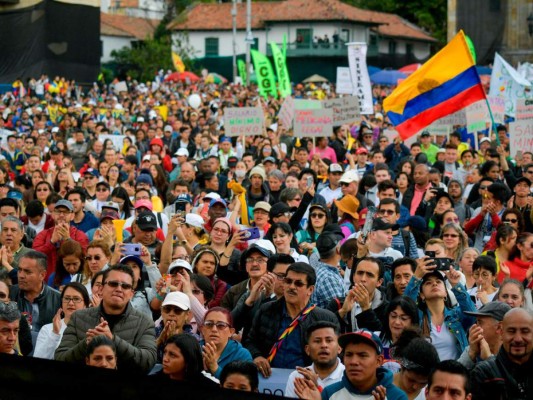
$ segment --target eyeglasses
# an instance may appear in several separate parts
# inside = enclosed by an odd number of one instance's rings
[[[276,214],[276,218],[279,218],[283,216],[287,217],[291,217],[292,213],[290,212],[283,212],[285,213],[281,213],[277,215]]]
[[[95,256],[86,256],[85,259],[87,261],[92,261],[94,259],[95,261],[99,261],[103,258],[102,257],[97,255]]]
[[[340,182],[340,185],[343,186],[349,186],[350,184],[351,183],[344,182]]]
[[[204,321],[204,327],[209,328],[207,329],[212,329],[216,326],[217,330],[223,330],[230,327],[230,324],[221,321],[217,322],[211,321]]]
[[[284,280],[286,276],[286,274],[279,273],[275,273],[275,275],[277,279],[277,280],[281,281],[285,281]]]
[[[459,223],[459,219],[457,218],[449,218],[445,220],[445,223]]]
[[[57,215],[59,215],[66,216],[70,214],[72,212],[69,210],[65,211],[61,211],[54,209],[53,213]]]
[[[267,262],[268,261],[263,258],[247,258],[246,261],[247,264],[254,264],[254,263],[258,264],[262,264]]]
[[[301,288],[307,285],[307,283],[300,280],[296,280],[289,278],[285,277],[284,279],[284,283],[289,286],[293,284],[298,288]]]
[[[213,232],[220,234],[229,234],[229,231],[223,229],[217,228],[213,228],[212,231]]]
[[[443,238],[447,238],[445,237],[452,238],[457,238],[460,236],[457,234],[443,234]]]
[[[326,214],[320,213],[313,213],[309,215],[311,216],[309,217],[313,218],[317,218],[321,219],[326,217]]]
[[[78,304],[82,302],[83,300],[82,298],[78,297],[64,297],[62,301],[63,301],[63,303],[67,304],[71,302],[75,303],[73,304]]]
[[[85,176],[84,179],[87,180],[95,179],[96,177],[92,175],[88,175],[90,176]]]
[[[388,215],[392,216],[393,215],[397,213],[395,212],[397,211],[393,210],[380,209],[378,212],[383,215]]]
[[[128,283],[125,283],[117,281],[108,281],[103,283],[105,284],[103,285],[107,285],[112,288],[118,288],[119,286],[124,290],[131,290],[133,287],[133,285]]]
[[[473,277],[477,279],[478,278],[481,276],[481,278],[486,279],[490,278],[492,274],[490,272],[486,272],[480,273],[479,271],[475,271],[473,274]]]
[[[186,311],[176,306],[170,305],[166,305],[162,307],[162,311],[166,313],[174,312],[176,314],[181,314]]]
[[[505,219],[504,222],[505,223],[509,224],[512,223],[517,223],[518,221],[518,219],[510,218],[509,219]]]
[[[95,191],[100,192],[104,192],[109,191],[109,189],[105,188],[99,188]]]
[[[46,192],[50,190],[47,188],[40,188],[35,191],[40,192]]]

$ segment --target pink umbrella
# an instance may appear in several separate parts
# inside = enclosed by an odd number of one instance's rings
[[[417,63],[413,64],[407,65],[397,70],[405,74],[410,75],[421,67],[421,65],[420,63]]]
[[[193,73],[188,71],[185,71],[181,73],[175,72],[171,74],[166,77],[165,81],[186,81],[187,79],[191,82],[196,82],[200,79],[197,75]]]

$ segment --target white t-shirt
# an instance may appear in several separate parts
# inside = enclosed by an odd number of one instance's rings
[[[431,322],[431,342],[435,348],[438,354],[441,361],[448,360],[456,360],[459,358],[460,354],[457,347],[456,342],[457,339],[453,336],[447,328],[445,323],[441,326],[439,328]]]
[[[333,190],[331,189],[329,185],[322,190],[321,190],[319,194],[325,198],[327,204],[332,203],[334,199],[335,200],[339,199],[342,195],[342,192],[341,187],[336,188],[338,189]]]
[[[334,383],[339,382],[342,378],[345,368],[339,358],[337,358],[337,366],[335,370],[329,375],[322,380],[319,376],[317,382],[320,387],[324,388]],[[299,372],[295,370],[289,375],[284,395],[286,397],[294,398],[298,398],[295,392],[294,387],[294,381],[296,377],[303,377]],[[313,363],[312,365],[306,368],[316,372],[315,368]]]

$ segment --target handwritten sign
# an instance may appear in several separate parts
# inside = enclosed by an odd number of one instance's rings
[[[509,124],[510,144],[510,151],[512,156],[516,155],[516,152],[519,150],[523,152],[533,152],[533,120],[518,120]]]
[[[488,99],[492,114],[493,118],[496,123],[504,123],[505,119],[505,99],[504,99],[500,97],[492,96],[487,96]]]
[[[271,368],[271,376],[266,379],[259,373],[259,383],[258,388],[260,393],[272,395],[284,396],[284,395],[289,375],[295,370],[289,369],[275,368]]]
[[[259,107],[244,107],[240,108],[229,108],[225,109],[224,118],[225,136],[238,136],[243,135],[247,136],[260,135],[263,133],[263,127],[264,119],[263,110]]]
[[[294,127],[294,134],[298,137],[328,137],[331,135],[333,127],[333,111],[330,109],[314,109],[310,110],[295,110]]]
[[[287,96],[284,101],[280,110],[278,114],[278,119],[286,129],[290,129],[292,127],[292,123],[294,116],[295,109],[295,105],[294,100],[292,96]]]
[[[472,132],[482,131],[487,128],[487,123],[490,119],[488,108],[485,99],[472,104],[466,108],[467,131]]]
[[[360,117],[359,102],[359,98],[352,96],[345,97],[322,101],[322,107],[325,109],[331,109],[333,113],[333,126],[339,126],[345,124],[353,124]]]
[[[336,82],[336,93],[341,94],[353,94],[353,87],[349,67],[337,67]]]
[[[533,99],[517,99],[516,104],[516,119],[519,120],[532,120],[533,118]]]
[[[116,135],[104,134],[100,134],[98,137],[99,141],[104,142],[108,139],[110,139],[111,140],[116,151],[121,151],[123,146],[123,141],[126,136],[124,135]],[[133,141],[135,141],[134,138]]]
[[[295,99],[294,102],[294,108],[297,110],[320,109],[322,106],[321,101],[317,100],[305,99]]]

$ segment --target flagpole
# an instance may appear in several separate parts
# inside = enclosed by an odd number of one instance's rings
[[[495,128],[494,128],[496,124],[495,122],[488,98],[485,98],[486,103],[489,111],[489,113],[491,120],[491,128],[489,132],[489,136],[491,136],[491,135]],[[499,147],[500,143],[498,135],[496,133],[496,142]]]

